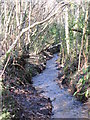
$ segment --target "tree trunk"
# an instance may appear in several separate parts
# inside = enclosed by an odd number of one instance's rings
[[[69,56],[69,51],[70,53],[69,48],[69,34],[68,21],[68,6],[66,6],[65,13],[65,29],[66,39],[67,51],[67,52]]]
[[[83,30],[83,34],[82,38],[80,51],[79,56],[78,71],[80,70],[81,57],[81,55],[83,48],[84,41],[85,39],[85,35],[87,27],[88,17],[88,10],[86,10],[85,23]]]
[[[19,4],[18,0],[16,0],[16,16],[17,26],[19,26]]]
[[[74,28],[78,29],[78,25],[79,13],[79,6],[78,4],[75,16],[76,20],[75,18],[76,23]],[[76,45],[76,54],[77,56],[77,51],[78,47],[77,49],[78,41],[78,36],[76,32],[74,31],[75,40],[74,41],[74,49]]]
[[[32,5],[32,0],[30,2],[30,4],[29,8],[30,6],[29,11],[29,28],[31,24],[31,17]],[[30,45],[30,37],[31,39],[30,28],[28,31],[28,41]]]

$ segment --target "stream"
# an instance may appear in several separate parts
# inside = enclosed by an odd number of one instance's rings
[[[47,61],[46,68],[43,72],[34,77],[33,76],[32,82],[33,80],[33,85],[40,94],[44,96],[49,97],[52,102],[52,113],[51,118],[88,118],[88,113],[87,108],[84,104],[79,101],[72,95],[68,92],[66,88],[60,88],[56,81],[55,80],[57,79],[58,75],[58,71],[56,65],[56,60],[58,59],[58,55],[56,54],[53,55],[55,56],[51,59]]]

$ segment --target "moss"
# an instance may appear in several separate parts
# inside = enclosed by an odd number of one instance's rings
[[[90,75],[90,72],[87,72],[88,68],[87,66],[87,68],[82,70],[83,72],[83,74],[78,73],[80,74],[76,74],[78,75],[74,78],[76,78],[77,81],[77,77],[78,76],[79,79],[78,80],[79,81],[73,84],[76,84],[76,88],[77,88],[76,92],[74,94],[78,99],[84,102],[90,97],[90,92],[89,87],[90,89],[90,83],[89,79]]]

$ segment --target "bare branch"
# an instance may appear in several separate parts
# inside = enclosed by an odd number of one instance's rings
[[[18,36],[17,35],[16,39],[10,47],[6,54],[9,54],[13,49],[15,47],[18,40],[23,34],[24,33],[30,29],[31,29],[38,25],[42,24],[46,22],[56,15],[57,13],[56,11],[54,14],[44,20],[43,20],[39,22],[37,22],[30,26],[24,29],[22,29],[22,30]],[[60,7],[63,8],[61,12],[59,13],[61,14],[67,4],[64,5]]]

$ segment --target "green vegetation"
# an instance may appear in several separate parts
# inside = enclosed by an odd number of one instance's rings
[[[0,64],[0,68],[4,68],[0,72],[0,76],[3,80],[3,85],[4,89],[8,93],[12,87],[17,87],[24,86],[24,84],[30,84],[30,86],[32,82],[31,80],[32,76],[33,76],[39,73],[45,68],[46,60],[50,54],[48,50],[48,48],[58,44],[60,44],[59,57],[59,64],[63,67],[63,71],[64,77],[62,81],[62,83],[66,84],[73,90],[72,94],[81,100],[85,102],[87,101],[90,96],[90,80],[89,82],[90,75],[89,68],[90,70],[90,65],[88,62],[89,51],[89,47],[90,47],[88,42],[90,38],[90,3],[87,1],[81,0],[77,2],[74,0],[71,2],[68,0],[66,3],[66,0],[61,1],[54,0],[54,3],[48,3],[48,1],[44,0],[45,1],[37,0],[27,1],[27,2],[15,0],[15,1],[4,2],[0,1],[0,29],[1,27],[0,34],[0,63],[4,63],[2,65]],[[6,109],[9,107],[5,104],[2,115],[2,120],[6,119],[10,119],[10,112]]]

